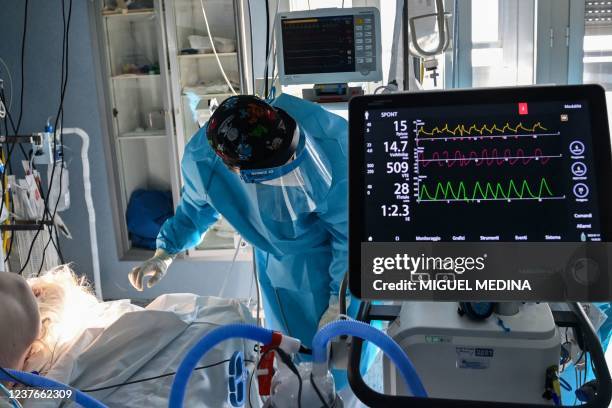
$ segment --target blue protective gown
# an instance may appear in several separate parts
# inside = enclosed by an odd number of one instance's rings
[[[157,246],[172,254],[194,247],[200,242],[204,232],[222,215],[255,250],[256,265],[263,294],[265,315],[268,327],[298,338],[309,347],[320,318],[328,306],[330,295],[338,293],[341,281],[348,268],[348,178],[347,146],[348,128],[346,120],[325,110],[316,104],[283,94],[270,103],[286,112],[296,121],[303,135],[313,141],[329,163],[332,183],[328,191],[316,195],[320,197],[313,212],[300,214],[297,220],[276,221],[266,216],[265,211],[260,211],[262,196],[255,203],[238,174],[231,172],[209,146],[206,136],[206,125],[192,138],[186,147],[182,163],[184,184],[181,200],[174,216],[164,224],[158,236]],[[348,313],[355,315],[360,302],[352,301]]]

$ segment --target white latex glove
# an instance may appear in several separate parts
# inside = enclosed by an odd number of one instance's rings
[[[145,277],[148,277],[147,288],[150,288],[160,281],[165,275],[169,266],[172,262],[175,256],[167,253],[162,249],[157,249],[153,257],[149,259],[137,267],[133,268],[131,272],[128,274],[128,278],[133,287],[139,291],[143,291],[143,282]]]
[[[335,321],[339,319],[340,310],[339,299],[338,295],[331,295],[329,302],[329,305],[327,309],[323,314],[319,320],[318,329],[320,329],[327,324],[331,322]]]

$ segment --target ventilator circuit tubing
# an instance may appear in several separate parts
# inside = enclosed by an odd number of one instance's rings
[[[366,340],[378,346],[384,353],[395,365],[401,374],[408,387],[412,392],[414,396],[427,398],[427,394],[421,381],[413,365],[408,357],[405,353],[395,341],[385,333],[365,323],[356,321],[337,321],[327,324],[317,332],[313,340],[312,346],[313,352],[313,372],[314,376],[326,374],[328,369],[327,364],[328,359],[327,346],[331,339],[343,335],[348,335]]]
[[[107,408],[106,406],[92,397],[84,393],[79,390],[51,379],[34,374],[10,369],[7,369],[0,371],[0,381],[10,382],[14,382],[17,380],[25,385],[45,389],[71,390],[73,394],[72,399],[84,408]]]
[[[252,325],[244,324],[230,324],[214,329],[193,346],[184,358],[177,371],[172,386],[169,401],[169,408],[179,408],[183,407],[187,384],[192,374],[198,363],[207,352],[221,342],[233,338],[242,338],[252,340],[259,343],[268,344],[272,342],[273,331]]]

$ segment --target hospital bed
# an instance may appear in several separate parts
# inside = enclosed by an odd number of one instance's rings
[[[121,301],[109,302],[105,304],[109,320],[120,316],[107,327],[89,327],[71,343],[45,376],[84,391],[109,407],[167,407],[174,373],[186,352],[196,342],[214,328],[231,323],[256,323],[247,307],[237,300],[212,297],[201,297],[191,294],[172,294],[160,296],[144,309]],[[223,407],[227,403],[228,361],[236,350],[241,351],[247,361],[255,361],[253,343],[241,340],[229,340],[215,348],[199,364],[202,369],[195,371],[186,396],[186,407]],[[27,400],[23,407],[57,407],[57,401]],[[260,399],[253,397],[253,406],[257,407]]]

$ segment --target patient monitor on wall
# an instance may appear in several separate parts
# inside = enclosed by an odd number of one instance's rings
[[[333,84],[340,83],[382,81],[380,13],[376,7],[360,7],[360,8],[324,9],[278,13],[276,25],[276,36],[278,43],[279,76],[281,85],[306,84]]]

